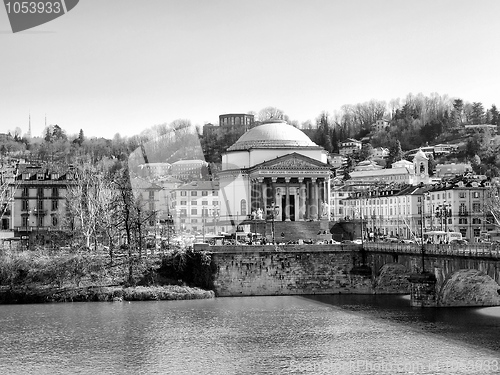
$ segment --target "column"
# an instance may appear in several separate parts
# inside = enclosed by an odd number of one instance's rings
[[[250,188],[250,195],[249,208],[251,214],[254,209],[254,183],[253,179],[250,178],[249,180]]]
[[[313,190],[312,185],[313,187],[313,181],[311,177],[311,180],[307,182],[306,187],[306,210],[307,220],[313,219],[312,218],[313,213],[312,210],[312,206]]]
[[[285,192],[286,196],[286,204],[284,210],[285,208],[285,221],[290,221],[290,189],[289,185],[290,181],[290,178],[285,178],[286,186]]]
[[[318,200],[318,219],[322,217],[323,205],[324,202],[326,201],[325,196],[325,190],[324,179],[321,180],[321,182],[318,178],[318,189],[319,193]]]
[[[328,205],[328,220],[330,220],[331,210],[331,189],[330,185],[331,181],[329,176],[326,180],[326,202]]]
[[[276,177],[272,177],[271,180],[271,201],[273,201],[274,201],[276,206],[280,206],[280,211],[281,209],[281,202],[278,202],[278,200],[276,194],[276,185],[277,179]],[[277,220],[278,216],[277,214],[275,217],[275,221]],[[275,215],[275,212],[273,212],[273,215]],[[269,203],[271,206],[271,202]]]
[[[304,184],[304,179],[302,177],[298,179],[299,183],[299,195],[298,193],[299,207],[298,220],[302,221],[303,220],[304,220],[305,209],[306,209],[305,205],[306,195],[305,197],[306,192],[305,183]]]
[[[261,178],[263,179],[258,181],[261,183],[262,197],[262,209],[264,213],[264,219],[266,216],[267,198],[267,185],[264,178]]]
[[[312,203],[311,207],[312,213],[311,217],[314,221],[314,219],[319,219],[319,211],[318,202],[319,192],[318,179],[316,178],[312,178],[312,200],[311,198]]]
[[[272,199],[275,203],[277,205],[281,205],[281,202],[278,202],[276,194],[276,186],[275,186],[277,181],[277,177],[272,177],[271,180],[271,193]]]

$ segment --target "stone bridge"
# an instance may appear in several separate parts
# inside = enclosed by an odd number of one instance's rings
[[[415,244],[364,243],[364,251],[366,260],[372,269],[376,282],[375,288],[379,292],[384,288],[391,289],[392,285],[398,277],[408,279],[413,304],[417,306],[485,306],[500,305],[500,251],[498,247],[478,244],[468,246],[427,244],[423,246]],[[433,281],[425,286],[427,289],[424,296],[420,295],[421,291],[412,289],[413,286],[419,290],[429,277]]]
[[[483,246],[453,247],[449,245],[425,245],[423,255],[421,245],[411,244],[367,243],[360,245],[292,245],[276,246],[268,245],[216,246],[200,245],[211,253],[218,268],[214,279],[217,296],[281,295],[314,294],[411,294],[413,306],[491,306],[500,305],[499,285],[500,273],[500,252],[495,248]]]

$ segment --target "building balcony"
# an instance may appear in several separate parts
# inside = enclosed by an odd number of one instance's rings
[[[459,210],[458,215],[461,216],[469,216],[469,212],[466,210]]]

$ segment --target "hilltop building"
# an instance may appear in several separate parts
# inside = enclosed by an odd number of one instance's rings
[[[180,160],[175,162],[171,164],[171,168],[170,169],[172,178],[173,177],[181,180],[192,179],[190,180],[202,178],[202,168],[208,166],[208,163],[203,160],[196,159],[194,160]]]
[[[372,130],[376,132],[385,130],[390,127],[390,122],[384,119],[380,119],[371,125]]]
[[[358,140],[350,138],[349,138],[345,141],[340,143],[339,147],[339,152],[342,156],[346,156],[354,154],[362,150],[362,142]]]

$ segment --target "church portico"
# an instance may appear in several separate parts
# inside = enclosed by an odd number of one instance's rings
[[[251,203],[250,201],[251,212],[257,212],[260,208],[264,211],[267,218],[271,218],[274,206],[275,214],[274,220],[278,221],[298,221],[317,220],[321,218],[324,204],[328,201],[328,194],[325,185],[329,184],[329,177],[300,177],[296,176],[284,177],[263,177],[253,178],[250,175],[251,193]]]

